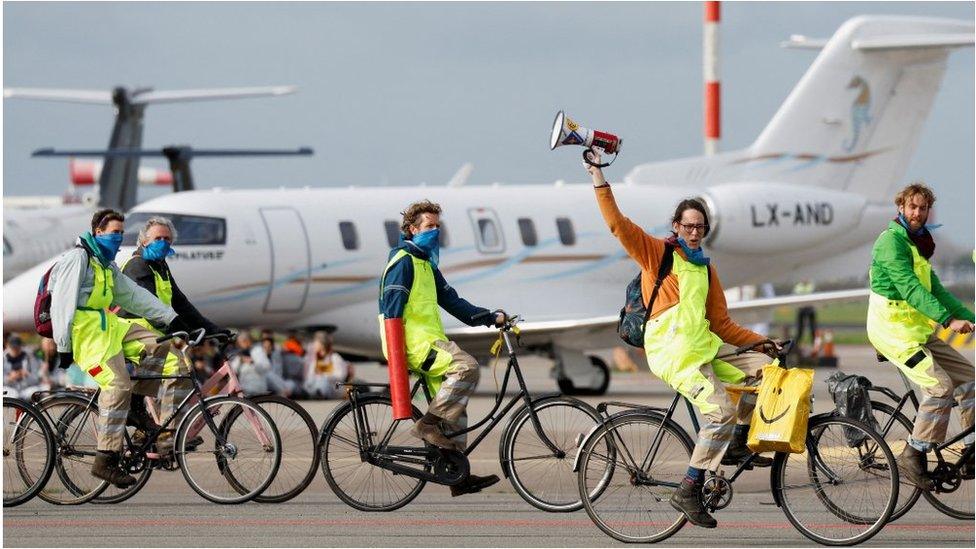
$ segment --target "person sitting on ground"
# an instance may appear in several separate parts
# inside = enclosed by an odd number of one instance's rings
[[[50,389],[50,384],[45,366],[30,353],[24,350],[22,339],[18,335],[14,334],[8,338],[3,358],[3,373],[4,379],[3,386],[6,391],[7,396],[28,400],[37,391]]]
[[[344,395],[345,391],[340,387],[336,387],[337,383],[349,382],[350,372],[349,364],[333,349],[333,339],[331,334],[323,331],[315,333],[311,351],[307,357],[307,369],[304,387],[310,398],[330,399]]]

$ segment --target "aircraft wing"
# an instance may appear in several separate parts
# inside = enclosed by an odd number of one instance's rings
[[[522,339],[529,344],[543,336],[569,342],[614,341],[619,314],[578,319],[525,322],[519,324]],[[756,313],[782,306],[802,306],[865,300],[871,291],[867,288],[820,292],[802,295],[788,295],[731,302],[728,307],[733,317],[738,313]],[[459,342],[480,342],[497,337],[497,331],[487,327],[460,327],[445,330],[447,336]]]
[[[69,102],[112,105],[112,91],[86,90],[58,89],[26,88],[6,88],[3,92],[3,98],[20,98],[64,102]]]

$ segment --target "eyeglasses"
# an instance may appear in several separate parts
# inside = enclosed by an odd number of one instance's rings
[[[706,224],[689,224],[679,223],[680,226],[686,231],[690,233],[695,232],[703,233],[710,227]]]

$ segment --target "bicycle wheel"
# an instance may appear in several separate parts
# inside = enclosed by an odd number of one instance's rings
[[[211,502],[225,504],[241,503],[252,499],[266,489],[273,480],[281,460],[281,444],[279,434],[267,412],[249,400],[232,397],[215,397],[198,404],[186,414],[177,431],[174,450],[184,477],[193,490]],[[194,447],[188,444],[198,434],[204,441]]]
[[[902,452],[913,429],[913,424],[902,412],[896,412],[895,408],[885,403],[873,401],[871,403],[874,415],[881,430],[880,433],[891,450],[893,455],[897,456]],[[899,488],[898,500],[889,522],[893,522],[906,514],[915,504],[922,495],[922,490],[902,479]]]
[[[354,508],[363,511],[391,511],[406,505],[420,493],[426,481],[375,466],[364,460],[357,437],[356,415],[352,404],[347,402],[339,406],[326,421],[322,429],[318,447],[322,471],[331,489],[342,501]],[[388,396],[366,395],[359,398],[357,405],[365,421],[367,433],[362,433],[370,447],[384,441],[391,446],[417,446],[422,443],[408,433],[413,422],[392,419],[392,407]],[[413,410],[414,422],[422,416],[414,406]]]
[[[578,489],[585,509],[590,518],[603,532],[617,540],[630,543],[650,543],[662,541],[676,533],[686,522],[686,517],[671,506],[669,500],[687,471],[694,445],[685,432],[673,422],[662,423],[661,416],[640,412],[630,412],[612,418],[598,428],[580,451],[578,475]],[[645,465],[658,431],[662,434],[653,462]]]
[[[295,497],[307,488],[315,476],[319,461],[319,456],[316,446],[318,434],[315,422],[302,406],[287,398],[275,395],[263,395],[249,399],[268,412],[280,435],[282,452],[281,462],[273,481],[254,501],[265,503],[282,503]]]
[[[12,507],[25,503],[40,492],[52,474],[55,462],[55,447],[54,436],[42,415],[29,403],[20,399],[3,398],[3,454],[4,458],[3,493],[3,507]]]
[[[882,437],[864,424],[845,417],[822,416],[810,418],[804,452],[796,454],[777,453],[772,470],[772,490],[791,524],[809,539],[824,545],[854,545],[868,540],[883,528],[890,518],[898,499],[898,477],[893,455]],[[847,433],[861,442],[853,446],[848,443]]]
[[[97,423],[98,411],[96,403],[83,396],[65,395],[56,395],[40,402],[37,407],[50,424],[56,443],[55,473],[38,495],[44,501],[58,505],[74,505],[87,502],[99,496],[110,484],[91,475],[91,469],[95,458],[97,443]]]
[[[974,480],[959,477],[959,486],[949,492],[923,492],[925,499],[935,508],[948,516],[961,520],[974,520],[974,501],[976,497],[974,493]],[[964,450],[964,439],[941,451],[945,462],[954,464],[958,462]],[[958,406],[954,406],[951,411],[946,440],[950,439],[961,431],[960,415]],[[935,451],[926,453],[928,459],[927,470],[931,472],[940,465]]]
[[[531,410],[524,407],[511,421],[504,437],[500,440],[503,464],[507,466],[509,479],[518,494],[529,503],[539,509],[550,512],[572,512],[582,508],[573,462],[580,442],[601,420],[595,409],[584,402],[574,398],[560,396],[533,401]],[[544,435],[558,450],[557,454],[543,442],[535,428],[531,411],[537,416]]]

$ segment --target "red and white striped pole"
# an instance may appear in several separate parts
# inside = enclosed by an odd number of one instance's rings
[[[712,155],[717,152],[720,135],[720,89],[718,59],[718,26],[720,18],[720,1],[705,1],[704,7],[703,55],[704,91],[704,149],[706,155]]]

